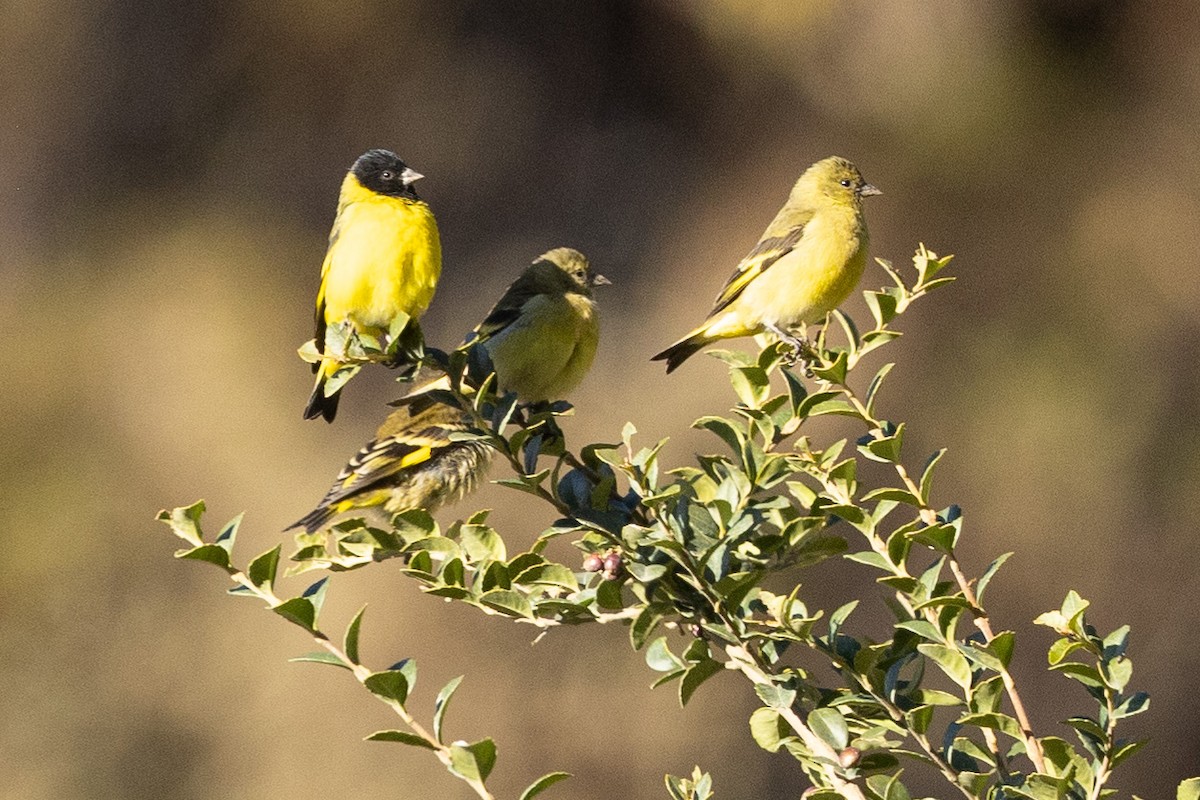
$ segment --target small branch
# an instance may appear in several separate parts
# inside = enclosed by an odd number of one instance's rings
[[[860,787],[842,777],[834,766],[838,761],[838,752],[813,732],[793,709],[789,708],[780,709],[775,709],[784,718],[805,744],[822,762],[821,767],[826,778],[838,793],[848,800],[867,800]],[[773,685],[771,678],[754,663],[754,659],[746,649],[739,645],[727,644],[725,650],[735,667],[753,683],[757,685],[769,686]]]
[[[451,748],[442,743],[418,722],[404,707],[397,703],[387,703],[409,729],[429,745],[435,755],[449,770],[452,766]],[[373,672],[362,664],[355,664],[336,644],[320,631],[310,632],[317,644],[336,658],[349,669],[360,684],[364,684]],[[273,609],[284,602],[272,592],[255,585],[243,572],[230,568],[229,572],[231,579],[265,602]],[[480,800],[496,800],[487,789],[482,782],[457,775],[450,771],[470,786]]]
[[[1040,743],[1033,732],[1030,720],[1013,678],[1007,667],[1003,667],[999,673],[1021,730],[1027,753],[1037,772],[1046,773],[1044,754]],[[995,637],[986,613],[981,607],[971,584],[963,572],[955,555],[951,553],[948,559],[951,571],[965,599],[975,611],[975,623],[989,644]],[[921,518],[928,525],[936,524],[937,519],[935,510],[922,501],[920,489],[901,462],[893,462],[894,469],[906,488],[921,504],[918,510]],[[867,410],[850,387],[844,383],[836,385],[870,427],[877,429],[882,427],[882,421],[875,419]],[[989,747],[999,756],[998,743],[994,745],[994,733],[988,740]]]

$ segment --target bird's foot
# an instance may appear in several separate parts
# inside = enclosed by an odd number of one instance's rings
[[[772,323],[764,323],[765,327],[783,343],[791,348],[791,352],[785,355],[783,362],[785,366],[791,367],[797,365],[804,377],[812,378],[814,374],[812,368],[813,363],[817,360],[817,353],[811,342],[802,337],[798,337],[787,332]]]

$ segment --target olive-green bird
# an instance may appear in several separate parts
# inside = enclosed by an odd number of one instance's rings
[[[423,343],[418,320],[432,300],[441,269],[441,245],[436,221],[427,204],[419,199],[412,185],[422,177],[389,150],[373,149],[359,157],[343,180],[337,211],[321,273],[321,282],[317,297],[315,345],[319,353],[331,355],[313,366],[317,381],[304,412],[306,420],[320,416],[331,422],[335,417],[341,387],[327,387],[328,382],[338,370],[341,353],[331,352],[326,333],[332,328],[349,328],[349,335],[339,335],[337,341],[348,341],[352,335],[368,335],[380,340],[403,313],[411,319],[398,337],[402,342],[392,366],[409,366],[419,357]]]
[[[796,182],[788,199],[750,253],[742,259],[721,292],[703,324],[651,359],[666,361],[668,374],[693,354],[713,341],[768,332],[798,347],[800,343],[790,332],[799,324],[817,322],[846,299],[859,282],[867,260],[868,234],[861,198],[882,193],[866,181],[853,163],[841,157],[829,157],[810,166]]]
[[[587,258],[577,250],[563,247],[543,253],[514,281],[484,319],[466,339],[463,346],[481,346],[486,349],[495,370],[497,387],[502,392],[515,392],[525,403],[560,399],[578,385],[592,365],[599,339],[599,319],[592,289],[611,282],[593,271]]]
[[[375,437],[344,467],[317,508],[292,525],[314,533],[335,516],[348,511],[378,507],[391,514],[417,507],[429,510],[472,491],[491,462],[492,448],[477,440],[453,440],[451,433],[485,429],[467,403],[457,404],[445,397],[451,382],[443,377],[416,389],[394,404],[398,406],[380,427]],[[560,398],[579,384],[591,365],[598,345],[599,323],[592,289],[610,282],[593,271],[584,255],[570,248],[558,248],[545,253],[527,267],[463,344],[487,349],[500,391],[512,391],[528,403]]]

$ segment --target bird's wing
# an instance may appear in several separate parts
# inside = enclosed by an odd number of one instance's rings
[[[474,338],[468,337],[468,340],[486,341],[507,328],[519,319],[526,304],[542,293],[533,277],[523,273],[509,288],[484,319],[473,331]]]
[[[400,437],[387,437],[375,440],[363,447],[339,473],[333,485],[319,505],[327,507],[367,490],[400,472],[428,461],[436,449],[446,445],[447,441],[434,435],[425,435],[434,431],[420,431]]]
[[[789,229],[781,236],[764,237],[741,261],[718,296],[709,317],[713,316],[725,309],[738,298],[749,284],[784,256],[791,252],[802,237],[806,226],[802,223]]]
[[[325,297],[327,277],[331,267],[335,245],[340,235],[342,222],[342,208],[340,205],[331,230],[326,254],[322,266],[320,284],[316,300],[315,323],[315,344],[318,351],[324,353],[326,324],[325,317]],[[314,363],[313,368],[315,373],[319,368],[319,364]]]

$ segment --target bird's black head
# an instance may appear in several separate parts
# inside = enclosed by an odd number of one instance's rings
[[[393,152],[381,149],[371,149],[356,160],[351,171],[363,186],[379,194],[416,199],[417,196],[411,185],[424,176],[410,168]]]

